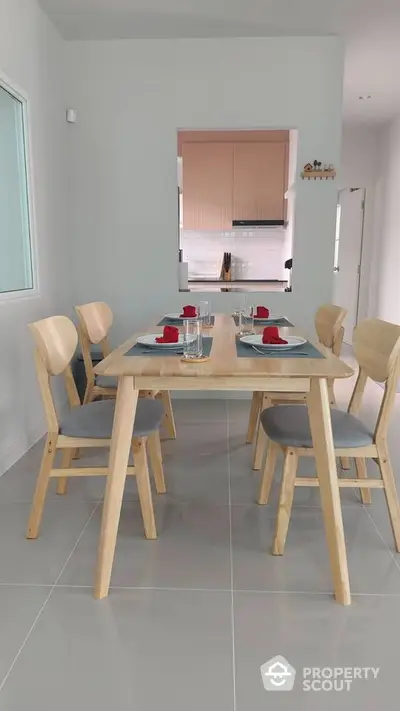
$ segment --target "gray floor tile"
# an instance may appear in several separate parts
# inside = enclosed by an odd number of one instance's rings
[[[231,597],[229,593],[216,593],[114,590],[108,599],[100,602],[94,600],[88,590],[74,589],[59,589],[54,592],[30,637],[0,696],[0,709],[6,711],[54,709],[61,711],[77,709],[154,711],[163,708],[179,711],[202,711],[214,708],[220,711],[233,711],[231,615]]]
[[[229,477],[227,429],[225,422],[221,422],[182,426],[178,440],[163,443],[163,455],[165,475],[167,484],[167,499],[175,501],[196,501],[200,503],[228,504],[229,498]]]
[[[238,399],[231,399],[227,401],[227,410],[229,423],[232,425],[239,422],[245,430],[246,433],[248,424],[251,405],[252,400],[250,395],[248,398]]]
[[[386,503],[386,498],[383,491],[372,491],[372,504],[365,507],[366,513],[370,518],[378,533],[382,538],[395,559],[400,568],[400,553],[397,552],[395,548],[395,543],[390,521],[388,510]]]
[[[330,592],[332,587],[328,555],[321,511],[312,507],[298,507],[292,511],[292,517],[284,555],[276,557],[270,554],[275,527],[275,512],[265,507],[243,507],[233,507],[232,514],[233,567],[234,589]],[[400,593],[400,571],[362,506],[356,507],[343,507],[343,514],[351,588],[353,592],[366,593]]]
[[[175,421],[177,425],[179,424],[195,422],[226,421],[227,413],[227,408],[226,401],[214,398],[207,399],[203,398],[199,399],[173,398],[172,403]]]
[[[251,504],[257,501],[262,475],[261,471],[252,471],[252,461],[253,447],[244,443],[243,430],[237,436],[230,436],[230,456],[229,460],[231,483],[231,500],[233,504]],[[320,507],[320,497],[318,488],[299,487],[295,489],[294,506],[315,506]],[[279,498],[280,483],[281,479],[283,458],[279,455],[270,500],[271,505],[276,506]],[[316,469],[314,460],[310,458],[300,458],[298,469],[298,476],[316,476]],[[352,489],[341,489],[341,501],[343,506],[348,505],[360,506],[359,492]],[[354,468],[346,475],[354,478],[355,473]],[[341,477],[345,477],[346,473],[341,472],[338,461],[338,472]]]
[[[218,505],[227,505],[229,500],[229,483],[227,459],[226,454],[216,460],[212,457],[208,456],[188,458],[184,460],[179,460],[164,458],[164,469],[167,486],[167,494],[162,498],[172,502],[187,502],[206,503]]]
[[[8,471],[0,479],[0,501],[27,502],[32,501],[44,446],[44,440],[41,440]],[[77,478],[69,482],[68,498],[77,501],[97,501],[102,499],[105,486],[105,477],[86,477],[84,478]],[[87,450],[82,455],[81,459],[73,463],[74,466],[96,466],[107,465],[107,455],[104,450]],[[60,501],[60,497],[56,493],[56,480],[51,480],[49,486],[47,501]],[[132,490],[132,484],[136,487],[135,482],[130,482],[127,486],[128,492]]]
[[[110,598],[98,603],[91,598],[100,527],[100,506],[82,534],[85,524],[104,492],[105,478],[71,480],[67,497],[58,497],[52,481],[40,539],[26,542],[24,534],[43,447],[40,442],[0,480],[0,582],[22,584],[11,587],[0,584],[0,675],[6,673],[49,592],[49,587],[56,579],[82,532],[79,543],[0,694],[0,711],[18,711],[22,708],[106,708],[152,710],[164,705],[177,710],[213,708],[234,711],[232,673],[231,592],[231,571],[234,585],[237,711],[270,707],[309,709],[344,707],[354,711],[378,706],[392,708],[398,701],[395,687],[400,596],[400,556],[395,553],[383,492],[374,491],[372,507],[361,507],[357,491],[346,489],[341,492],[353,601],[351,608],[343,608],[334,602],[318,489],[297,489],[285,556],[276,559],[270,555],[280,480],[279,466],[268,508],[254,505],[261,475],[251,469],[252,446],[244,445],[251,400],[173,400],[179,438],[162,444],[168,494],[155,499],[159,540],[145,541],[134,478],[127,479]],[[284,654],[297,670],[304,665],[381,666],[379,682],[359,683],[348,695],[307,694],[298,689],[271,702],[261,684],[260,664],[276,654]],[[389,434],[389,446],[397,478],[400,484],[399,394]],[[383,391],[373,383],[368,385],[361,417],[373,427]],[[95,450],[84,455],[80,463],[106,464],[108,454]],[[338,402],[347,406],[352,380],[337,384]],[[304,459],[299,467],[302,474],[313,472],[313,461]],[[232,572],[231,567],[230,523],[232,527]]]
[[[156,520],[158,531],[158,541],[149,541],[144,538],[139,506],[127,503],[122,510],[111,584],[121,586],[208,589],[230,589],[229,508],[223,507],[194,504],[158,503],[156,507]],[[99,537],[101,512],[99,508],[90,522],[60,580],[61,584],[92,585]]]
[[[237,711],[263,711],[267,708],[287,710],[299,709],[312,711],[345,709],[349,711],[361,711],[378,708],[389,709],[398,704],[398,641],[400,633],[400,597],[356,597],[351,607],[346,608],[333,603],[329,596],[235,593],[234,600]],[[377,680],[354,680],[349,692],[323,692],[303,691],[303,667],[380,667]],[[296,680],[293,691],[279,694],[274,691],[265,691],[261,682],[260,666],[276,655],[283,655],[297,671]]]
[[[44,587],[12,586],[0,585],[0,684],[11,666],[23,642],[49,594],[51,588]]]
[[[49,502],[45,507],[40,535],[36,540],[26,540],[25,534],[30,508],[30,504],[9,503],[1,502],[0,507],[0,582],[14,583],[49,584],[54,583],[94,508],[94,504],[86,503],[65,503],[61,501],[57,503]]]
[[[169,456],[184,459],[188,458],[201,457],[207,455],[212,456],[217,459],[227,454],[228,448],[228,437],[226,420],[216,422],[208,421],[193,423],[186,423],[180,428],[179,437],[175,440],[167,440],[162,442],[162,450],[165,457]]]
[[[33,496],[43,451],[44,441],[38,443],[7,472],[0,479],[0,502],[8,502],[31,503]],[[50,481],[47,497],[47,501],[59,502],[63,500],[72,502],[97,502],[103,500],[106,481],[104,476],[97,477],[78,477],[70,480],[68,484],[68,494],[64,497],[60,497],[56,492],[57,483],[55,479]],[[81,450],[80,459],[72,461],[72,466],[83,467],[108,466],[108,450],[103,448]],[[135,477],[127,477],[124,492],[124,501],[138,501],[137,488]],[[165,444],[166,449],[170,443]],[[60,462],[58,458],[57,467]]]

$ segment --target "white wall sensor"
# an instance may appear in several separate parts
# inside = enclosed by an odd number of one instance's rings
[[[71,123],[75,123],[77,119],[77,114],[75,109],[67,109],[66,114],[66,118],[67,122]]]

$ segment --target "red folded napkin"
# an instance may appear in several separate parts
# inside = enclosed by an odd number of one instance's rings
[[[264,306],[257,306],[256,313],[256,318],[263,318],[268,319],[270,312],[268,308]]]
[[[197,311],[196,307],[191,305],[188,305],[183,307],[183,313],[180,315],[181,317],[194,318],[197,316]]]
[[[269,326],[263,329],[263,333],[262,344],[287,344],[287,341],[279,337],[279,331],[278,327],[274,326]]]
[[[163,330],[163,336],[157,337],[155,339],[157,343],[177,343],[179,340],[179,329],[173,326],[166,325]]]

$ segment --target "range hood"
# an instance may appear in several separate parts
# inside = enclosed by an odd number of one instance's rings
[[[252,220],[232,220],[232,227],[285,227],[285,220]]]

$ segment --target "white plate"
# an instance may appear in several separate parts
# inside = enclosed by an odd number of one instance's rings
[[[165,314],[164,318],[166,318],[172,321],[194,320],[198,319],[199,317],[200,316],[191,317],[181,316],[181,314],[179,313],[168,313],[170,314]]]
[[[254,316],[254,321],[265,321],[272,322],[281,321],[285,318],[284,317],[275,315],[273,313],[271,316],[271,314],[267,317],[260,317]]]
[[[137,343],[150,348],[157,348],[173,350],[182,350],[184,342],[184,335],[182,334],[179,335],[179,341],[175,343],[158,343],[155,338],[162,336],[162,333],[158,333],[156,334],[148,334],[137,338]]]
[[[242,342],[250,346],[254,346],[259,349],[278,350],[287,350],[299,347],[307,343],[306,339],[298,337],[289,336],[284,339],[289,342],[286,344],[262,344],[262,334],[258,335],[254,335],[242,336],[240,339]]]

